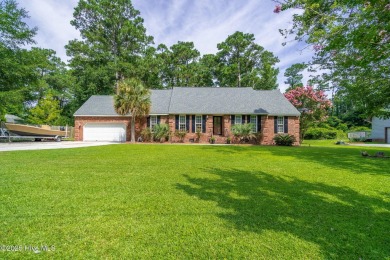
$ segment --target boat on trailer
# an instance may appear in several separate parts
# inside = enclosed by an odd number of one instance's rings
[[[67,137],[67,131],[61,130],[57,127],[59,129],[54,129],[54,128],[47,125],[45,125],[41,126],[41,127],[28,125],[11,123],[4,123],[9,133],[10,133],[23,137],[28,137],[33,138],[36,140],[49,139],[53,139],[60,142],[62,137]]]

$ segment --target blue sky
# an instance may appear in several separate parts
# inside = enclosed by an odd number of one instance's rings
[[[237,31],[254,34],[257,43],[275,54],[281,60],[277,65],[280,69],[278,80],[279,87],[283,92],[286,87],[284,83],[284,71],[292,64],[309,60],[313,53],[311,48],[304,48],[305,46],[294,41],[290,42],[285,46],[281,46],[284,41],[278,30],[291,27],[292,12],[273,13],[275,3],[271,0],[139,0],[133,0],[134,7],[140,11],[148,34],[154,37],[155,44],[163,43],[169,46],[180,41],[193,41],[195,46],[202,54],[217,53],[217,44],[224,41],[227,37]],[[77,4],[78,0],[17,0],[19,7],[23,7],[29,12],[30,18],[27,22],[32,26],[38,27],[38,32],[35,38],[38,46],[55,50],[64,62],[68,60],[64,47],[68,41],[79,37],[79,33],[69,24],[73,17],[73,9]],[[305,72],[304,84],[306,83],[309,74]]]

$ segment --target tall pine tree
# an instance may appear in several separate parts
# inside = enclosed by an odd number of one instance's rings
[[[74,75],[77,79],[78,85],[75,91],[76,97],[79,103],[83,102],[93,94],[112,94],[116,92],[119,80],[132,77],[138,78],[142,78],[142,72],[137,65],[141,64],[147,48],[153,41],[152,37],[147,35],[140,12],[134,8],[130,0],[80,0],[74,12],[74,19],[70,22],[74,27],[80,31],[82,40],[72,40],[66,45],[67,53],[71,57],[70,64]]]

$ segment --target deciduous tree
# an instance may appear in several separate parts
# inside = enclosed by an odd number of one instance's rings
[[[55,99],[53,95],[49,93],[44,97],[43,97],[39,100],[37,105],[29,111],[28,122],[30,123],[39,125],[44,124],[51,125],[55,125],[58,123],[60,116],[61,111],[59,101]]]
[[[0,3],[0,84],[0,119],[4,119],[4,115],[7,111],[9,106],[12,106],[17,103],[22,104],[24,95],[26,91],[26,87],[30,82],[35,80],[33,70],[31,70],[31,59],[28,51],[22,48],[24,45],[34,43],[33,37],[38,29],[29,27],[24,20],[29,18],[28,14],[26,10],[18,7],[16,1],[12,0],[2,0]]]
[[[307,0],[287,0],[279,1],[274,11],[278,12],[290,9],[299,9],[300,11],[293,16],[293,27],[282,31],[284,35],[295,35],[295,40],[304,41],[317,53],[311,63],[315,67],[326,70],[329,75],[324,80],[330,82],[351,99],[356,107],[362,108],[367,116],[390,116],[384,109],[390,106],[390,16],[390,3],[386,0],[378,0],[374,1],[360,0],[355,1],[343,0],[338,1],[334,0],[327,1]]]
[[[309,126],[312,124],[321,122],[325,120],[328,113],[328,111],[332,104],[328,99],[324,91],[320,90],[315,90],[310,86],[305,87],[298,87],[289,91],[284,94],[287,99],[301,112],[300,121],[300,142],[302,142],[305,133]]]

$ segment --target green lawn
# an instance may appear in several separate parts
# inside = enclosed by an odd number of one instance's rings
[[[310,146],[290,147],[167,145],[122,145],[56,150],[8,152],[0,152],[0,258],[39,258],[43,257],[73,259],[108,258],[139,259],[205,259],[209,258],[288,259],[390,259],[390,159],[368,158],[360,157],[360,147],[337,146],[321,147]],[[55,251],[33,252],[28,246],[55,246]],[[376,148],[363,148],[371,154],[381,150],[390,155],[390,149]],[[18,252],[7,252],[7,246],[22,246]]]

